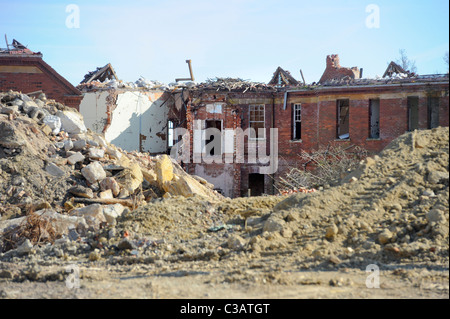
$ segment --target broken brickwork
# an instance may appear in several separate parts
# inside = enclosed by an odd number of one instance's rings
[[[333,55],[328,55],[326,59],[326,68],[319,82],[319,83],[323,83],[330,80],[342,79],[345,78],[356,79],[360,78],[360,70],[356,67],[350,67],[352,68],[345,67],[341,67],[339,57],[336,53]]]

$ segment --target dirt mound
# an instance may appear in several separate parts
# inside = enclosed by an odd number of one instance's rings
[[[268,220],[273,224],[279,224],[280,232],[292,233],[291,242],[294,238],[299,255],[305,256],[304,267],[316,266],[328,263],[348,265],[365,265],[375,262],[438,262],[448,263],[449,232],[449,128],[437,128],[432,130],[416,131],[405,134],[395,140],[378,156],[364,160],[358,169],[345,178],[342,185],[322,192],[309,195],[299,194],[288,198],[277,205]]]
[[[438,128],[433,130],[410,132],[396,139],[379,155],[364,160],[357,169],[344,179],[341,186],[310,194],[301,193],[288,197],[261,197],[230,199],[219,201],[207,201],[194,197],[190,199],[176,198],[161,202],[153,202],[128,215],[118,223],[119,229],[139,233],[136,238],[146,234],[165,241],[165,245],[159,246],[160,251],[168,247],[172,259],[183,258],[177,252],[190,252],[190,256],[204,256],[206,247],[209,247],[209,256],[226,256],[234,252],[245,251],[253,256],[287,254],[295,258],[302,268],[365,267],[372,263],[448,263],[449,194],[448,153],[449,128]]]

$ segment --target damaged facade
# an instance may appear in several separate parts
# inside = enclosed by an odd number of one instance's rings
[[[433,128],[439,126],[448,126],[448,75],[412,76],[378,79],[360,79],[357,68],[347,69],[344,76],[341,74],[334,78],[329,78],[329,58],[327,58],[327,67],[322,78],[328,78],[320,85],[287,85],[278,68],[270,85],[259,84],[229,79],[221,79],[191,88],[187,108],[187,128],[190,135],[190,162],[184,165],[188,173],[197,175],[207,180],[226,196],[233,197],[276,193],[276,183],[293,167],[303,167],[303,163],[299,155],[303,151],[310,152],[328,145],[339,145],[344,147],[359,146],[372,153],[378,153],[394,139],[407,131]],[[261,174],[259,170],[267,164],[249,163],[239,159],[236,153],[237,149],[244,149],[246,159],[252,150],[261,148],[262,153],[270,155],[271,145],[269,128],[278,128],[277,152],[278,170],[273,174]],[[217,144],[219,158],[213,163],[199,162],[199,158],[207,158],[211,150],[204,146],[212,141],[201,132],[210,127],[218,128],[222,133],[222,142]],[[246,135],[244,142],[229,132],[237,128],[244,130],[251,128],[264,128],[263,134],[254,136]],[[333,56],[335,61],[332,67],[336,67],[337,56]]]
[[[299,155],[302,151],[310,152],[329,145],[359,146],[372,153],[378,153],[393,140],[407,131],[448,125],[448,75],[419,76],[406,71],[392,61],[381,79],[367,79],[362,77],[362,69],[341,67],[338,55],[327,55],[325,71],[318,83],[306,84],[304,80],[298,81],[289,72],[278,67],[268,84],[257,83],[231,78],[210,79],[204,83],[178,82],[168,86],[141,78],[133,83],[122,83],[109,63],[88,73],[76,89],[43,62],[41,53],[34,53],[15,42],[14,49],[1,50],[0,55],[0,90],[5,91],[11,89],[26,93],[42,90],[48,97],[78,109],[83,116],[86,127],[97,133],[102,133],[106,140],[125,150],[145,152],[152,154],[184,154],[179,159],[187,172],[205,179],[225,196],[234,197],[277,193],[277,182],[293,167],[305,168]],[[220,132],[219,140],[205,134],[206,129],[214,129]],[[187,136],[180,136],[176,128],[181,128]],[[267,168],[273,164],[277,168],[273,173]],[[257,161],[247,160],[255,153]],[[272,128],[277,129],[276,135],[272,135]]]
[[[39,52],[35,53],[24,46],[14,39],[13,43],[5,49],[0,49],[0,91],[16,90],[28,95],[44,92],[48,98],[56,100],[58,102],[77,109],[82,98],[81,92],[58,73],[42,59],[43,55]]]
[[[184,117],[181,108],[176,108],[175,98],[162,90],[116,89],[97,89],[83,92],[83,99],[80,105],[80,112],[83,116],[87,127],[97,133],[103,133],[106,140],[128,151],[137,150],[154,154],[167,153],[170,143],[168,137],[170,123],[177,123]]]

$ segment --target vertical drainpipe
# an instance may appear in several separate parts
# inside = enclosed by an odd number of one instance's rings
[[[275,93],[272,93],[272,128],[275,128],[276,123],[275,120]],[[272,175],[272,195],[276,194],[275,193],[275,176],[276,172],[275,171]],[[273,143],[276,141],[271,141],[269,142]],[[271,154],[271,156],[274,156],[274,154]],[[271,163],[273,163],[273,158],[272,161]]]

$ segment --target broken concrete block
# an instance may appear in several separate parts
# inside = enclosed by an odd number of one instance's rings
[[[53,134],[55,134],[55,135],[59,133],[61,129],[61,121],[59,117],[52,115],[48,115],[43,118],[43,123],[49,126],[52,130]]]
[[[17,114],[18,112],[18,107],[16,106],[15,108],[11,106],[7,107],[1,107],[0,110],[0,114]]]
[[[103,206],[99,204],[93,204],[88,206],[80,208],[73,209],[70,213],[71,216],[75,216],[82,217],[85,219],[87,224],[95,229],[99,229],[100,224],[106,222],[106,220],[103,214]]]
[[[110,199],[114,198],[111,190],[109,189],[104,191],[103,191],[99,193],[99,198],[102,199]]]
[[[167,185],[173,178],[174,177],[173,168],[172,162],[169,156],[165,155],[161,155],[157,160],[156,165],[156,173],[158,181],[160,188],[164,189],[164,185]]]
[[[56,142],[54,145],[56,148],[61,149],[64,147],[64,143],[62,142]]]
[[[99,159],[104,157],[104,153],[105,153],[103,149],[95,148],[96,147],[91,147],[90,149],[89,147],[89,152],[88,154],[89,158],[94,159]]]
[[[23,255],[30,253],[33,247],[33,246],[29,239],[25,239],[25,240],[16,250],[18,254]]]
[[[100,187],[102,191],[109,190],[111,190],[113,195],[116,196],[118,196],[120,192],[120,187],[114,177],[107,177],[100,182]]]
[[[103,213],[106,220],[109,225],[115,225],[116,223],[116,219],[121,216],[125,208],[120,204],[117,204],[113,205],[108,205],[103,207]]]
[[[229,249],[236,250],[240,250],[244,247],[246,242],[245,241],[243,238],[238,235],[234,235],[230,236],[227,242],[227,245]]]
[[[82,115],[74,112],[68,111],[59,111],[54,115],[58,116],[61,120],[61,129],[70,134],[74,134],[83,133],[87,131],[87,130],[84,123]]]
[[[139,165],[136,163],[131,163],[128,168],[127,166],[123,171],[116,175],[116,180],[125,190],[126,188],[131,195],[138,187],[140,187],[143,181],[143,175]]]
[[[106,173],[100,163],[96,162],[93,162],[82,169],[81,172],[82,174],[90,184],[94,184],[95,182],[100,181],[106,178]]]
[[[64,235],[68,235],[71,229],[76,229],[79,234],[84,234],[88,226],[85,219],[83,217],[75,216],[70,216],[57,213],[53,210],[45,209],[46,210],[37,211],[36,214],[38,214],[43,218],[48,219],[51,223],[52,226],[55,230],[56,234]]]
[[[23,98],[22,99],[24,103],[22,105],[22,109],[24,113],[28,114],[31,110],[33,108],[38,108],[38,105],[32,100],[27,96],[28,101]],[[24,96],[26,95],[21,94]]]
[[[60,177],[65,175],[65,172],[63,170],[53,163],[50,163],[46,166],[45,171],[54,176]]]
[[[76,152],[76,153],[68,157],[67,160],[69,164],[74,165],[74,164],[79,162],[83,162],[85,158],[80,152]]]
[[[129,193],[127,189],[122,188],[119,193],[118,197],[119,199],[123,199],[129,197],[130,194]]]
[[[2,146],[6,148],[19,148],[24,145],[26,144],[27,139],[26,135],[25,135],[12,124],[8,122],[1,122],[0,125],[0,146]]]
[[[433,184],[444,183],[449,181],[449,174],[448,172],[440,171],[431,171],[428,175],[428,179],[427,177],[428,182]]]
[[[99,145],[96,141],[89,139],[88,138],[87,143],[92,147],[98,147]]]
[[[93,140],[97,143],[98,143],[99,146],[106,148],[108,146],[106,141],[102,136],[98,135],[94,135],[93,138]]]
[[[73,145],[72,150],[75,151],[79,151],[83,149],[87,146],[87,144],[86,140],[82,139],[78,140],[77,140],[73,142]]]
[[[22,224],[26,218],[27,217],[17,217],[19,218],[15,218],[4,220],[0,220],[0,234],[17,227]]]
[[[65,141],[64,144],[64,149],[66,152],[71,150],[73,147],[74,146],[72,141],[73,140],[69,139]]]
[[[107,147],[106,149],[106,153],[112,157],[119,160],[122,158],[122,153],[121,153],[116,149],[112,147]]]
[[[285,226],[286,222],[280,218],[275,217],[271,217],[273,218],[270,218],[265,222],[263,227],[263,231],[272,232],[280,232]]]
[[[45,117],[46,115],[42,109],[40,108],[31,108],[31,109],[28,114],[29,117],[34,120],[38,122],[42,121]]]
[[[182,176],[174,175],[171,182],[166,182],[163,186],[163,190],[175,196],[179,196],[190,197],[195,195],[195,194],[206,197],[211,197],[206,191],[206,187],[201,184],[193,178],[187,174]]]

